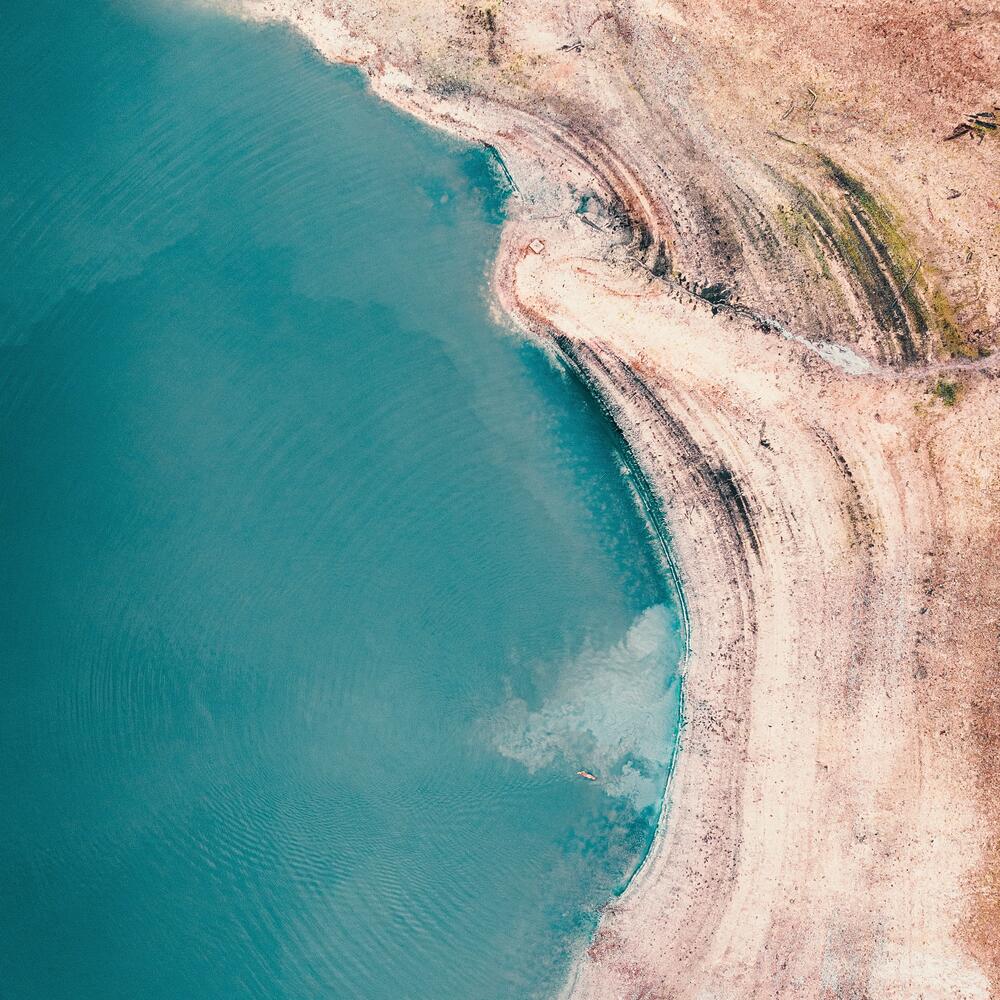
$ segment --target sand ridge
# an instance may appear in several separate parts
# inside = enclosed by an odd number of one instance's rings
[[[994,13],[988,6],[875,0],[866,4],[576,3],[245,0],[240,14],[294,24],[330,59],[358,63],[380,95],[428,121],[499,149],[516,189],[494,274],[496,297],[508,314],[577,369],[617,422],[666,512],[691,617],[682,745],[656,843],[627,893],[610,906],[565,990],[576,998],[892,997],[983,998],[1000,995],[996,671],[1000,606],[1000,422],[997,360],[1000,260],[998,142],[988,130],[946,142],[955,125],[998,104]]]

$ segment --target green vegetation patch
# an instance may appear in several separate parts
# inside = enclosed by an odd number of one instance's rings
[[[960,391],[960,386],[958,382],[942,379],[938,379],[933,390],[934,395],[940,399],[946,406],[954,406],[959,397]]]
[[[899,217],[855,176],[828,157],[818,153],[818,159],[833,189],[821,196],[802,185],[795,185],[796,197],[793,206],[779,210],[779,225],[801,246],[804,238],[819,261],[823,277],[832,277],[827,261],[830,256],[839,260],[852,277],[878,326],[886,333],[885,356],[907,364],[919,361],[926,353],[933,337],[950,357],[978,357],[978,352],[965,341],[945,293],[931,285],[931,272],[915,254],[904,232]]]
[[[837,213],[840,224],[836,237],[837,250],[857,276],[873,312],[883,329],[895,332],[900,355],[905,362],[917,359],[931,320],[917,290],[924,285],[919,274],[921,262],[915,258],[893,213],[856,177],[827,157],[820,157],[830,179],[843,195],[843,205]]]

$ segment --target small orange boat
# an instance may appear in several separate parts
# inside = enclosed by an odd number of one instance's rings
[[[596,776],[588,771],[584,770],[580,770],[575,773],[579,776],[591,781],[595,781],[597,780]]]

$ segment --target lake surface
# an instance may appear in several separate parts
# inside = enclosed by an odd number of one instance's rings
[[[628,485],[614,435],[582,391],[537,349],[490,321],[487,281],[505,198],[489,156],[429,131],[372,99],[356,72],[323,64],[292,34],[136,0],[9,0],[0,26],[0,690],[0,997],[36,1000],[136,998],[516,998],[553,995],[596,922],[597,911],[634,868],[651,835],[676,734],[679,618]]]

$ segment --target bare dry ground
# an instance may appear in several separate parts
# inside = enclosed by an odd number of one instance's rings
[[[500,151],[515,189],[493,282],[501,305],[585,379],[622,429],[661,503],[691,610],[685,727],[664,821],[648,861],[625,895],[612,905],[566,988],[576,998],[983,998],[1000,995],[1000,709],[997,688],[1000,622],[1000,264],[1000,9],[985,2],[650,0],[233,0],[245,17],[291,22],[331,59],[359,63],[378,93],[416,115]]]

